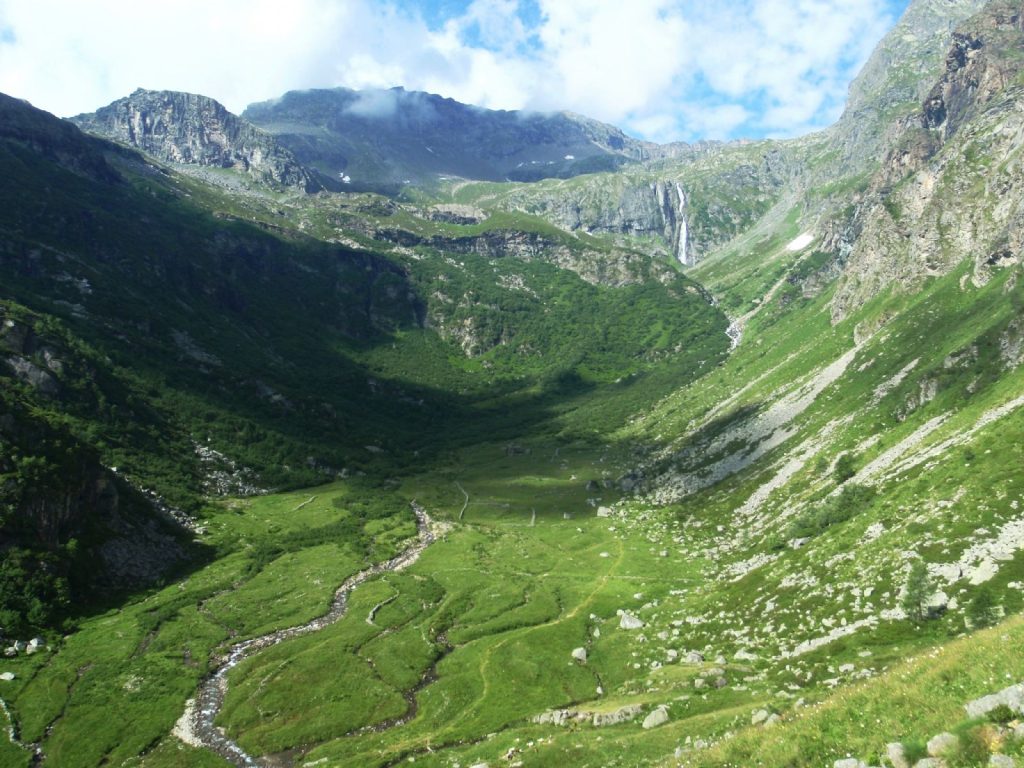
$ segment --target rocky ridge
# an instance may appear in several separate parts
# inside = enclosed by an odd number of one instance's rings
[[[232,169],[256,181],[274,188],[309,192],[321,189],[322,184],[270,135],[231,113],[217,101],[204,96],[179,92],[139,90],[92,113],[75,116],[71,121],[87,132],[139,149],[162,161],[188,167]]]
[[[948,273],[969,253],[972,257],[971,278],[977,286],[986,283],[994,271],[1019,263],[1022,245],[1024,175],[1016,162],[1001,159],[1015,157],[1024,141],[1024,119],[1020,110],[1024,89],[1017,84],[1023,68],[1016,52],[1024,40],[1020,3],[996,2],[958,29],[947,57],[945,73],[933,87],[917,112],[900,122],[885,160],[853,222],[855,236],[832,307],[833,320],[840,321],[885,287],[893,285],[904,291],[915,289],[924,279]]]

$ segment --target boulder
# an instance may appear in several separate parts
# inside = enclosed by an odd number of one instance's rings
[[[647,715],[642,724],[643,729],[651,729],[663,725],[670,720],[666,706],[662,705],[657,708]]]
[[[581,663],[585,664],[587,661],[587,650],[583,647],[578,647],[573,650],[571,654],[573,659]]]
[[[764,709],[759,709],[752,714],[751,721],[751,725],[758,725],[767,721],[771,714],[770,712]]]
[[[612,508],[605,506],[600,506],[597,510],[597,516],[601,518],[610,518],[612,515]]]
[[[886,745],[886,755],[893,768],[910,768],[910,764],[906,756],[904,747],[902,743],[897,742]]]
[[[715,679],[712,684],[716,689],[720,689],[726,687],[729,681],[723,676]]]
[[[945,613],[950,606],[950,597],[944,592],[940,590],[931,595],[925,602],[923,608],[928,616],[936,617]]]
[[[645,625],[643,621],[629,613],[624,611],[620,617],[620,621],[619,628],[626,630],[634,630],[643,628]]]
[[[972,719],[983,717],[993,710],[1002,705],[1006,706],[1016,713],[1024,716],[1024,682],[1007,688],[995,694],[988,695],[972,701],[965,705],[968,717]]]
[[[836,760],[833,765],[833,768],[868,768],[868,766],[862,761],[856,758],[843,758],[845,759]]]
[[[688,663],[695,664],[704,662],[705,658],[703,654],[699,652],[695,651],[691,651],[686,654],[686,662]]]
[[[600,713],[594,713],[592,722],[595,727],[600,727],[616,725],[634,720],[641,713],[642,709],[640,705],[627,705],[612,712]]]
[[[13,681],[16,677],[14,673],[10,672],[0,673],[0,681]]]
[[[943,732],[931,738],[927,743],[927,751],[929,756],[934,757],[943,757],[955,751],[959,745],[959,738],[954,734],[947,732]]]
[[[988,765],[991,768],[1016,768],[1016,761],[1010,756],[1002,754],[992,754],[989,759]]]

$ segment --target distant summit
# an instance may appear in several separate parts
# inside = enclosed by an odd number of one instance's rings
[[[237,170],[264,184],[279,188],[292,188],[311,191],[321,188],[321,184],[297,162],[294,156],[271,136],[233,114],[218,102],[205,96],[171,91],[139,90],[93,113],[75,116],[70,120],[86,131],[142,150],[163,161],[180,164]]]
[[[613,170],[627,163],[645,159],[665,149],[630,137],[617,128],[572,113],[538,113],[488,110],[427,93],[399,89],[359,91],[341,88],[325,90],[293,91],[276,100],[250,105],[242,116],[272,134],[302,162],[330,177],[360,188],[431,182],[444,175],[489,181],[529,181]]]

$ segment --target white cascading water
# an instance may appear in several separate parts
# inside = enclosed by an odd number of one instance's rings
[[[688,237],[688,225],[686,219],[686,195],[678,181],[675,185],[679,200],[678,214],[679,216],[679,232],[677,254],[678,260],[684,265],[688,265],[687,257]]]

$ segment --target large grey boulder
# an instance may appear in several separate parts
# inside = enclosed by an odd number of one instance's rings
[[[643,729],[651,729],[663,725],[670,720],[666,706],[662,705],[657,708],[647,715],[642,724]]]
[[[1005,705],[1018,714],[1024,715],[1024,683],[1011,686],[995,694],[988,695],[972,701],[965,705],[966,712],[969,718],[979,718],[984,716],[1001,705]]]
[[[620,615],[620,621],[619,628],[626,630],[634,630],[643,628],[645,625],[643,621],[627,612],[623,611]]]
[[[573,659],[581,663],[585,664],[587,661],[587,653],[586,649],[582,647],[578,647],[573,650],[571,654]]]

